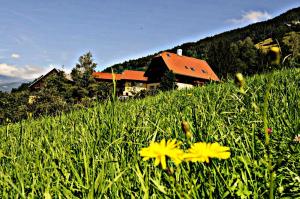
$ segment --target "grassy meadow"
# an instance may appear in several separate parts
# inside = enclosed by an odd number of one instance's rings
[[[156,96],[138,100],[129,100],[125,102],[111,101],[96,105],[92,108],[78,110],[55,117],[44,117],[37,120],[28,120],[0,127],[0,198],[168,198],[270,198],[270,189],[275,198],[300,198],[300,143],[294,141],[294,137],[300,133],[300,69],[290,69],[252,77],[246,79],[245,94],[241,94],[233,81],[185,90],[161,93]],[[183,162],[177,167],[172,161],[168,161],[166,170],[154,165],[154,160],[143,161],[138,152],[152,141],[159,141],[163,139],[176,139],[182,142],[181,149],[187,149],[194,142],[217,142],[224,146],[230,147],[231,157],[225,160],[213,159],[208,163]],[[192,139],[187,138],[181,126],[182,121],[188,122],[193,135]],[[266,136],[264,130],[266,126],[271,129],[269,146],[265,142]],[[268,85],[270,90],[265,98]]]

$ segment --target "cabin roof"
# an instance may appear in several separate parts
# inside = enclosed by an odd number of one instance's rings
[[[112,73],[100,72],[95,72],[91,75],[96,79],[111,80],[113,80],[113,75]],[[115,78],[115,80],[121,80],[121,74],[114,74]]]
[[[53,68],[53,69],[49,71],[49,72],[44,75],[42,75],[32,82],[29,86],[29,88],[32,88],[41,81],[46,78],[51,74],[54,73],[58,73],[59,71],[55,68]]]
[[[146,73],[143,71],[126,70],[125,70],[122,74],[122,79],[127,80],[133,80],[142,81],[146,81],[149,79],[143,75]]]
[[[147,81],[148,78],[144,76],[144,72],[142,71],[126,70],[121,74],[114,74],[115,76],[115,80],[124,80],[141,81]],[[112,73],[100,72],[95,72],[94,71],[93,76],[95,79],[112,80],[113,78]]]
[[[170,70],[175,74],[187,76],[204,79],[218,81],[220,81],[218,77],[213,71],[206,61],[190,57],[180,55],[168,52],[163,52],[157,57],[161,57],[164,61],[169,70]]]

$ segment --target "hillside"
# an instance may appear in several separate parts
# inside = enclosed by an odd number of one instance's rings
[[[291,23],[300,21],[300,8],[296,8],[291,10],[290,10],[283,14],[267,21],[257,23],[241,28],[222,33],[214,36],[205,38],[195,42],[185,43],[170,49],[166,49],[165,51],[175,52],[179,48],[183,49],[183,54],[189,56],[206,60],[212,67],[215,72],[220,76],[225,76],[229,73],[233,74],[237,71],[248,73],[258,73],[262,72],[261,65],[268,65],[259,52],[256,53],[258,57],[254,64],[252,61],[245,62],[249,65],[253,65],[254,70],[250,69],[243,71],[237,65],[234,61],[236,59],[231,59],[227,48],[233,43],[245,40],[248,36],[252,41],[253,45],[269,38],[271,38],[278,41],[283,48],[283,52],[282,53],[284,56],[289,53],[289,49],[286,48],[282,39],[284,35],[292,31],[300,32],[300,25],[290,26]],[[123,63],[114,65],[105,69],[106,72],[110,72],[112,68],[119,73],[126,69],[141,70],[145,70],[153,57],[161,52],[156,52],[158,53],[134,60],[130,60]]]
[[[247,79],[246,94],[242,95],[232,81],[220,84],[213,84],[188,90],[161,93],[157,96],[123,102],[108,102],[97,105],[93,108],[76,110],[56,117],[44,117],[37,120],[27,120],[19,123],[0,127],[0,198],[141,198],[210,198],[265,198],[269,197],[270,182],[274,182],[274,195],[278,198],[300,198],[300,160],[300,143],[292,140],[300,131],[300,93],[299,89],[300,69],[290,69],[277,71],[267,75],[257,75]],[[141,148],[148,146],[150,141],[159,141],[163,139],[176,139],[182,142],[181,149],[187,149],[192,142],[217,142],[224,146],[230,147],[231,157],[226,160],[213,159],[208,163],[182,163],[178,167],[168,160],[168,170],[162,170],[160,166],[155,167],[153,159],[144,162],[138,153]],[[270,138],[270,144],[266,145],[265,140],[263,114],[266,109]],[[189,123],[193,139],[188,139],[180,127],[183,120]],[[270,88],[268,104],[264,103],[265,94],[269,80],[273,81]]]

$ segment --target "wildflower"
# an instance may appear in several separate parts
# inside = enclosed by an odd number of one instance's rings
[[[184,159],[188,161],[197,162],[197,161],[201,162],[205,162],[209,163],[209,158],[213,158],[226,159],[230,157],[230,151],[229,147],[220,146],[218,143],[210,143],[198,142],[191,146],[191,148],[187,151],[189,152],[184,155]]]
[[[35,103],[37,99],[37,96],[29,96],[28,100],[28,104],[31,105]]]
[[[268,128],[267,131],[269,135],[272,134],[272,128]]]
[[[295,136],[294,141],[300,143],[300,134],[299,134]]]
[[[279,53],[280,51],[279,47],[272,47],[269,49],[275,53]]]
[[[182,125],[182,130],[183,130],[185,134],[188,139],[191,139],[193,135],[191,131],[190,132],[190,127],[188,123],[189,122],[183,121],[182,120],[181,127]]]
[[[271,63],[276,65],[280,64],[280,48],[278,47],[271,47],[270,50]]]
[[[148,148],[143,148],[139,151],[140,155],[144,157],[143,160],[145,161],[150,159],[151,158],[155,158],[154,166],[158,166],[160,164],[161,164],[163,169],[166,169],[166,156],[172,159],[176,165],[181,163],[183,159],[183,151],[177,147],[181,144],[180,143],[176,143],[176,139],[172,140],[168,140],[167,143],[164,138],[160,143],[155,142],[151,142]]]

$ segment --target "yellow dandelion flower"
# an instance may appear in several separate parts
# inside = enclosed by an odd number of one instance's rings
[[[186,154],[184,154],[184,159],[188,161],[197,162],[197,161],[201,162],[205,162],[209,163],[209,158],[213,158],[226,159],[230,157],[230,151],[229,147],[220,146],[218,143],[208,143],[201,142],[193,144]]]
[[[145,162],[151,158],[155,158],[154,166],[158,166],[160,164],[161,164],[163,169],[166,169],[166,156],[172,159],[176,165],[181,163],[183,159],[183,151],[177,147],[181,144],[180,143],[176,143],[176,139],[172,140],[168,140],[167,143],[164,138],[160,143],[155,142],[151,142],[149,146],[150,147],[142,148],[139,152]]]

